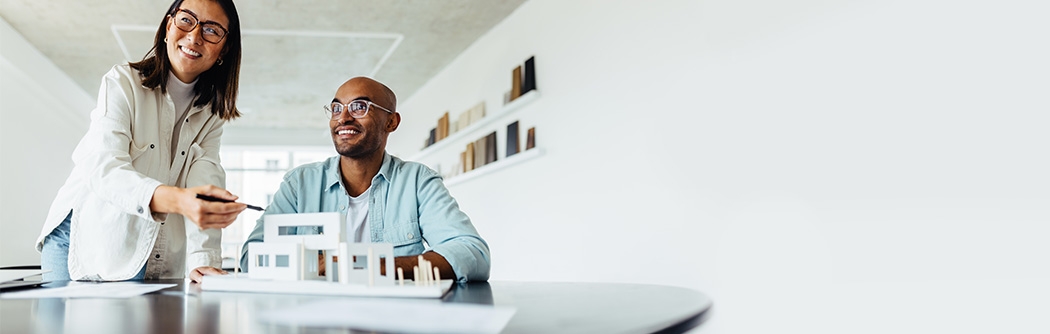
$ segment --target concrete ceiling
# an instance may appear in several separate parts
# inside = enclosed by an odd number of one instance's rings
[[[512,12],[526,0],[400,0],[378,1],[348,0],[253,0],[236,2],[241,21],[243,52],[238,106],[246,115],[227,126],[248,129],[322,129],[327,126],[321,106],[330,100],[339,84],[353,76],[364,75],[373,77],[391,87],[402,101],[411,95],[473,42]],[[115,64],[141,59],[151,47],[153,36],[171,0],[119,0],[97,1],[58,0],[0,0],[0,15],[37,48],[93,97],[97,93],[102,75]]]

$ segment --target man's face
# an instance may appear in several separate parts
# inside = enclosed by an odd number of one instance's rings
[[[361,118],[353,118],[350,111],[345,109],[341,113],[330,120],[333,142],[338,153],[343,156],[351,158],[364,158],[385,150],[385,145],[388,134],[397,127],[396,116],[373,105],[368,107],[367,114]],[[355,78],[346,82],[339,88],[333,101],[345,104],[357,100],[369,101],[389,109],[389,102],[378,83],[366,78]]]

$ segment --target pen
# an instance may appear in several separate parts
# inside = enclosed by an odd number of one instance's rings
[[[207,201],[218,202],[225,202],[227,203],[235,201],[220,198],[201,194],[197,194],[196,197],[203,200]],[[262,207],[246,204],[248,209],[251,209],[259,211],[265,211]]]

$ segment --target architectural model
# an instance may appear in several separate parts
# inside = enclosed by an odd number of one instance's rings
[[[453,280],[441,280],[438,270],[420,256],[414,271],[415,280],[406,283],[401,268],[396,269],[397,279],[395,283],[393,245],[388,243],[348,243],[341,227],[345,220],[343,213],[278,214],[264,216],[264,242],[248,244],[248,275],[205,276],[201,285],[203,290],[340,295],[440,298],[451,286]],[[321,275],[318,257],[319,252],[324,254],[325,272]],[[379,267],[382,262],[385,268],[385,275]]]

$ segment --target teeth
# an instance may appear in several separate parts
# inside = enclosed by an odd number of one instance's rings
[[[336,133],[340,135],[353,134],[358,134],[359,132],[355,130],[341,130]]]
[[[184,47],[180,46],[180,48],[182,51],[194,56],[198,57],[202,55],[201,54],[193,51]]]

